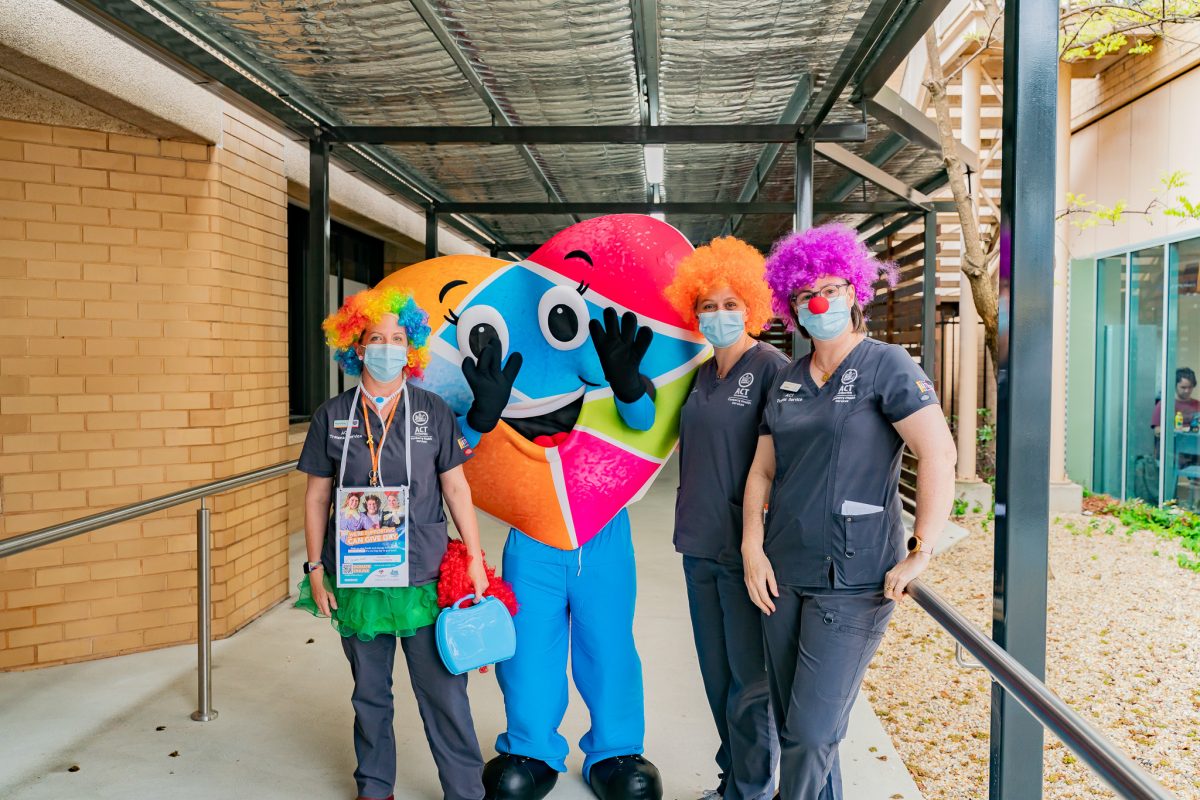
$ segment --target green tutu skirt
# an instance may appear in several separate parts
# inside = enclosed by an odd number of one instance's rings
[[[332,610],[331,625],[344,637],[356,636],[360,641],[372,641],[377,635],[412,636],[418,630],[435,622],[440,610],[437,603],[437,583],[433,582],[418,586],[394,587],[337,588],[322,569],[324,588],[336,599],[337,609]],[[298,584],[299,596],[295,606],[319,617],[323,616],[319,611],[313,598],[308,575]]]

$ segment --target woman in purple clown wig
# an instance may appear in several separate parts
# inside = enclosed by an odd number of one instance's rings
[[[812,342],[812,351],[779,372],[769,394],[744,495],[742,552],[745,581],[751,599],[762,612],[769,684],[780,744],[780,792],[783,800],[839,800],[843,797],[838,747],[865,671],[906,588],[929,564],[953,503],[955,448],[931,381],[903,348],[866,337],[864,310],[881,276],[895,286],[895,265],[880,263],[846,226],[828,225],[787,236],[776,244],[767,260],[765,273],[775,313]],[[898,490],[901,451],[906,444],[918,457],[917,502],[913,535],[906,536]]]

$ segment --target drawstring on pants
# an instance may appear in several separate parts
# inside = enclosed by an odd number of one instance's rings
[[[582,547],[577,548],[578,558],[578,564],[577,577],[581,576],[582,570]]]

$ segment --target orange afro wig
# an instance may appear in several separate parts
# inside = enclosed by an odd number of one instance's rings
[[[771,315],[770,292],[764,280],[764,257],[756,248],[737,238],[727,236],[712,240],[709,244],[699,247],[679,262],[674,279],[665,291],[666,300],[693,326],[699,327],[695,307],[697,299],[713,290],[727,286],[744,301],[746,308],[745,330],[754,335],[767,328]]]

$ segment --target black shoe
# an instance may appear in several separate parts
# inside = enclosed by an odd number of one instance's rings
[[[589,782],[594,792],[600,800],[661,800],[663,795],[662,781],[658,769],[641,755],[629,755],[609,758],[598,762],[591,767],[589,774]]]
[[[485,800],[541,800],[553,789],[558,777],[558,772],[541,760],[526,757],[502,753],[486,763],[483,774],[483,781],[485,792]]]

